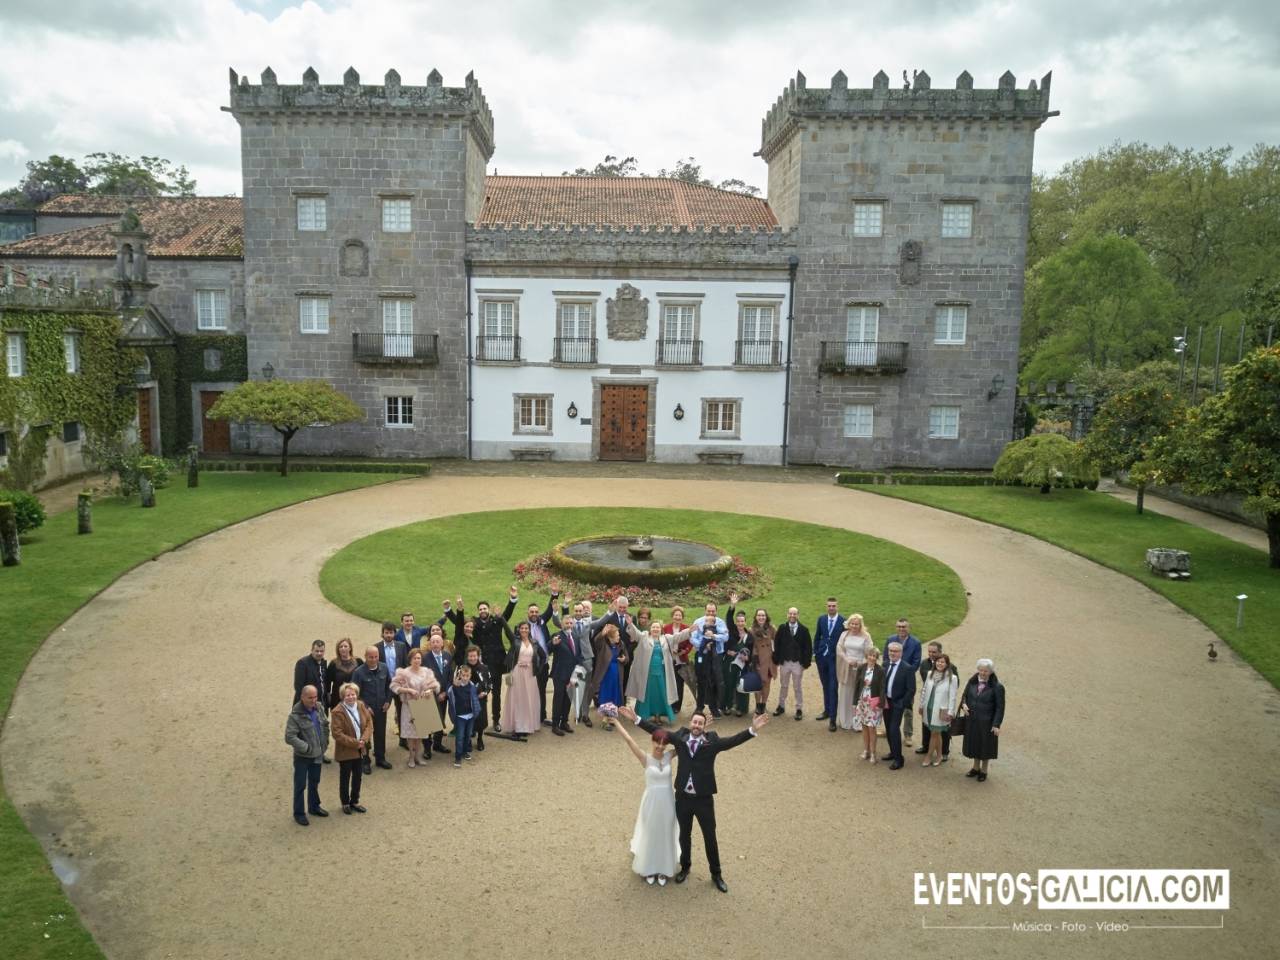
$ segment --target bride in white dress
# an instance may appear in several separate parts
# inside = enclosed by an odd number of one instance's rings
[[[678,829],[672,780],[673,749],[668,749],[668,736],[665,730],[657,730],[653,735],[652,751],[648,754],[637,744],[622,723],[614,727],[626,741],[633,754],[645,768],[645,789],[641,802],[630,847],[633,854],[633,871],[644,877],[647,883],[665,885],[668,879],[676,873],[679,853]]]

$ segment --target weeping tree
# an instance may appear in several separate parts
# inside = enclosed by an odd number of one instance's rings
[[[241,423],[255,423],[273,428],[282,438],[280,473],[282,477],[288,475],[288,453],[290,441],[300,429],[364,420],[364,411],[348,397],[323,380],[293,381],[275,379],[268,381],[248,381],[225,393],[206,414],[211,419],[221,419]]]
[[[1051,433],[1032,436],[1007,444],[993,469],[994,478],[999,482],[1037,487],[1042,494],[1049,494],[1053,488],[1090,486],[1096,487],[1099,476],[1098,468],[1085,454],[1080,444],[1061,435]]]

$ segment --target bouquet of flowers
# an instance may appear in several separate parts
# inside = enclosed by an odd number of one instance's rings
[[[601,717],[605,719],[616,719],[618,715],[618,706],[612,703],[606,702],[600,704],[598,708],[598,712]]]

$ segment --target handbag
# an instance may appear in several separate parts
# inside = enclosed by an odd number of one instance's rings
[[[750,693],[762,691],[763,683],[760,674],[755,670],[749,670],[741,675],[737,688],[739,693]]]
[[[953,716],[950,722],[950,734],[953,736],[962,736],[966,733],[968,716],[964,712],[964,705],[962,704],[959,712]]]

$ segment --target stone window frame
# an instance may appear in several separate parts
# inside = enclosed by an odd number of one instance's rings
[[[63,421],[62,428],[62,442],[66,445],[78,443],[84,439],[84,430],[81,421]]]
[[[933,344],[941,346],[964,346],[967,342],[968,325],[970,310],[972,305],[969,300],[937,300],[934,305],[934,319]],[[958,340],[954,335],[954,313],[955,309],[963,309],[963,314],[961,334]],[[939,320],[942,310],[948,311],[946,338],[939,338]]]
[[[668,307],[693,307],[693,313],[691,342],[695,344],[701,340],[701,308],[706,295],[701,293],[660,293],[655,293],[658,303],[657,341],[662,342],[679,342],[679,340],[669,341],[665,334],[666,327],[665,316]],[[680,365],[667,360],[663,366]]]
[[[875,421],[875,403],[848,403],[844,405],[842,416],[842,436],[846,439],[870,439],[874,437]],[[852,410],[868,410],[867,421],[867,433],[849,433],[849,415]]]
[[[297,294],[299,333],[308,336],[325,336],[331,332],[332,304],[332,297],[330,293],[311,291],[302,291]],[[322,301],[326,304],[323,329],[308,329],[303,311],[304,304],[311,302],[317,303]],[[313,323],[315,318],[313,310]]]
[[[741,418],[742,397],[703,397],[701,401],[700,426],[699,440],[741,440]],[[730,407],[733,411],[733,423],[730,430],[710,430],[708,426],[711,404]]]
[[[378,193],[381,233],[407,234],[413,232],[413,214],[412,210],[413,196],[407,193]],[[406,213],[403,229],[398,226],[388,227],[388,209],[398,210],[402,209],[398,204],[404,204],[403,208]],[[396,204],[396,206],[389,208],[387,204]]]
[[[977,198],[961,196],[941,197],[939,203],[939,238],[946,240],[969,240],[974,238],[978,202]],[[967,232],[963,233],[948,233],[947,213],[948,209],[968,208],[969,213]]]
[[[513,349],[520,336],[520,304],[523,290],[509,289],[479,289],[474,291],[477,297],[477,337],[487,337],[485,312],[487,304],[512,304],[512,325]],[[515,363],[517,360],[491,360],[486,357],[481,357],[477,348],[476,359],[480,362]],[[496,334],[495,336],[506,336],[506,334]],[[499,324],[501,324],[501,317],[499,312]]]
[[[22,330],[7,330],[6,335],[6,369],[8,378],[19,378],[26,375],[26,359],[27,355],[26,342],[26,332]]]
[[[534,435],[549,436],[553,434],[553,393],[513,393],[513,435]],[[538,403],[545,403],[545,427],[537,425]],[[523,403],[529,401],[530,421],[527,425],[522,423]]]
[[[931,404],[928,408],[928,415],[927,438],[931,440],[959,440],[959,427],[961,408],[960,404]],[[941,432],[947,427],[944,411],[954,411],[954,433]],[[935,411],[938,415],[937,420],[940,427],[935,432]]]
[[[852,205],[850,221],[850,237],[857,239],[874,239],[883,238],[888,202],[888,197],[877,196],[856,196],[852,198]],[[859,206],[866,207],[879,207],[879,220],[876,232],[859,232],[857,225],[857,215]]]
[[[203,286],[193,289],[193,305],[196,322],[196,329],[200,331],[226,331],[228,327],[228,317],[230,310],[230,292],[224,287]],[[212,295],[209,312],[211,316],[209,323],[204,323],[201,304],[202,295]],[[217,295],[221,295],[223,307],[221,325],[218,324],[217,308],[218,304]]]
[[[747,309],[759,309],[767,307],[773,310],[772,335],[764,340],[755,337],[752,342],[761,343],[781,342],[781,325],[782,321],[781,310],[785,300],[785,294],[739,293],[737,299],[736,341],[746,342],[745,331],[745,313]],[[782,357],[779,351],[778,363],[772,363],[772,347],[769,347],[770,362],[764,363],[737,363],[738,356],[735,349],[735,367],[742,369],[778,369],[782,364]]]
[[[328,210],[328,191],[318,190],[295,190],[293,194],[295,205],[295,232],[300,233],[327,233],[329,229]],[[304,226],[303,214],[304,202],[320,200],[319,209],[321,213],[320,220],[321,226]]]
[[[81,331],[74,329],[69,329],[63,333],[63,345],[66,374],[77,375],[82,372],[82,360],[80,343],[81,339]]]
[[[415,425],[414,412],[414,403],[416,398],[415,394],[390,393],[381,396],[383,411],[383,425],[388,429],[413,429]],[[396,422],[392,422],[392,409],[394,405],[395,409]]]

